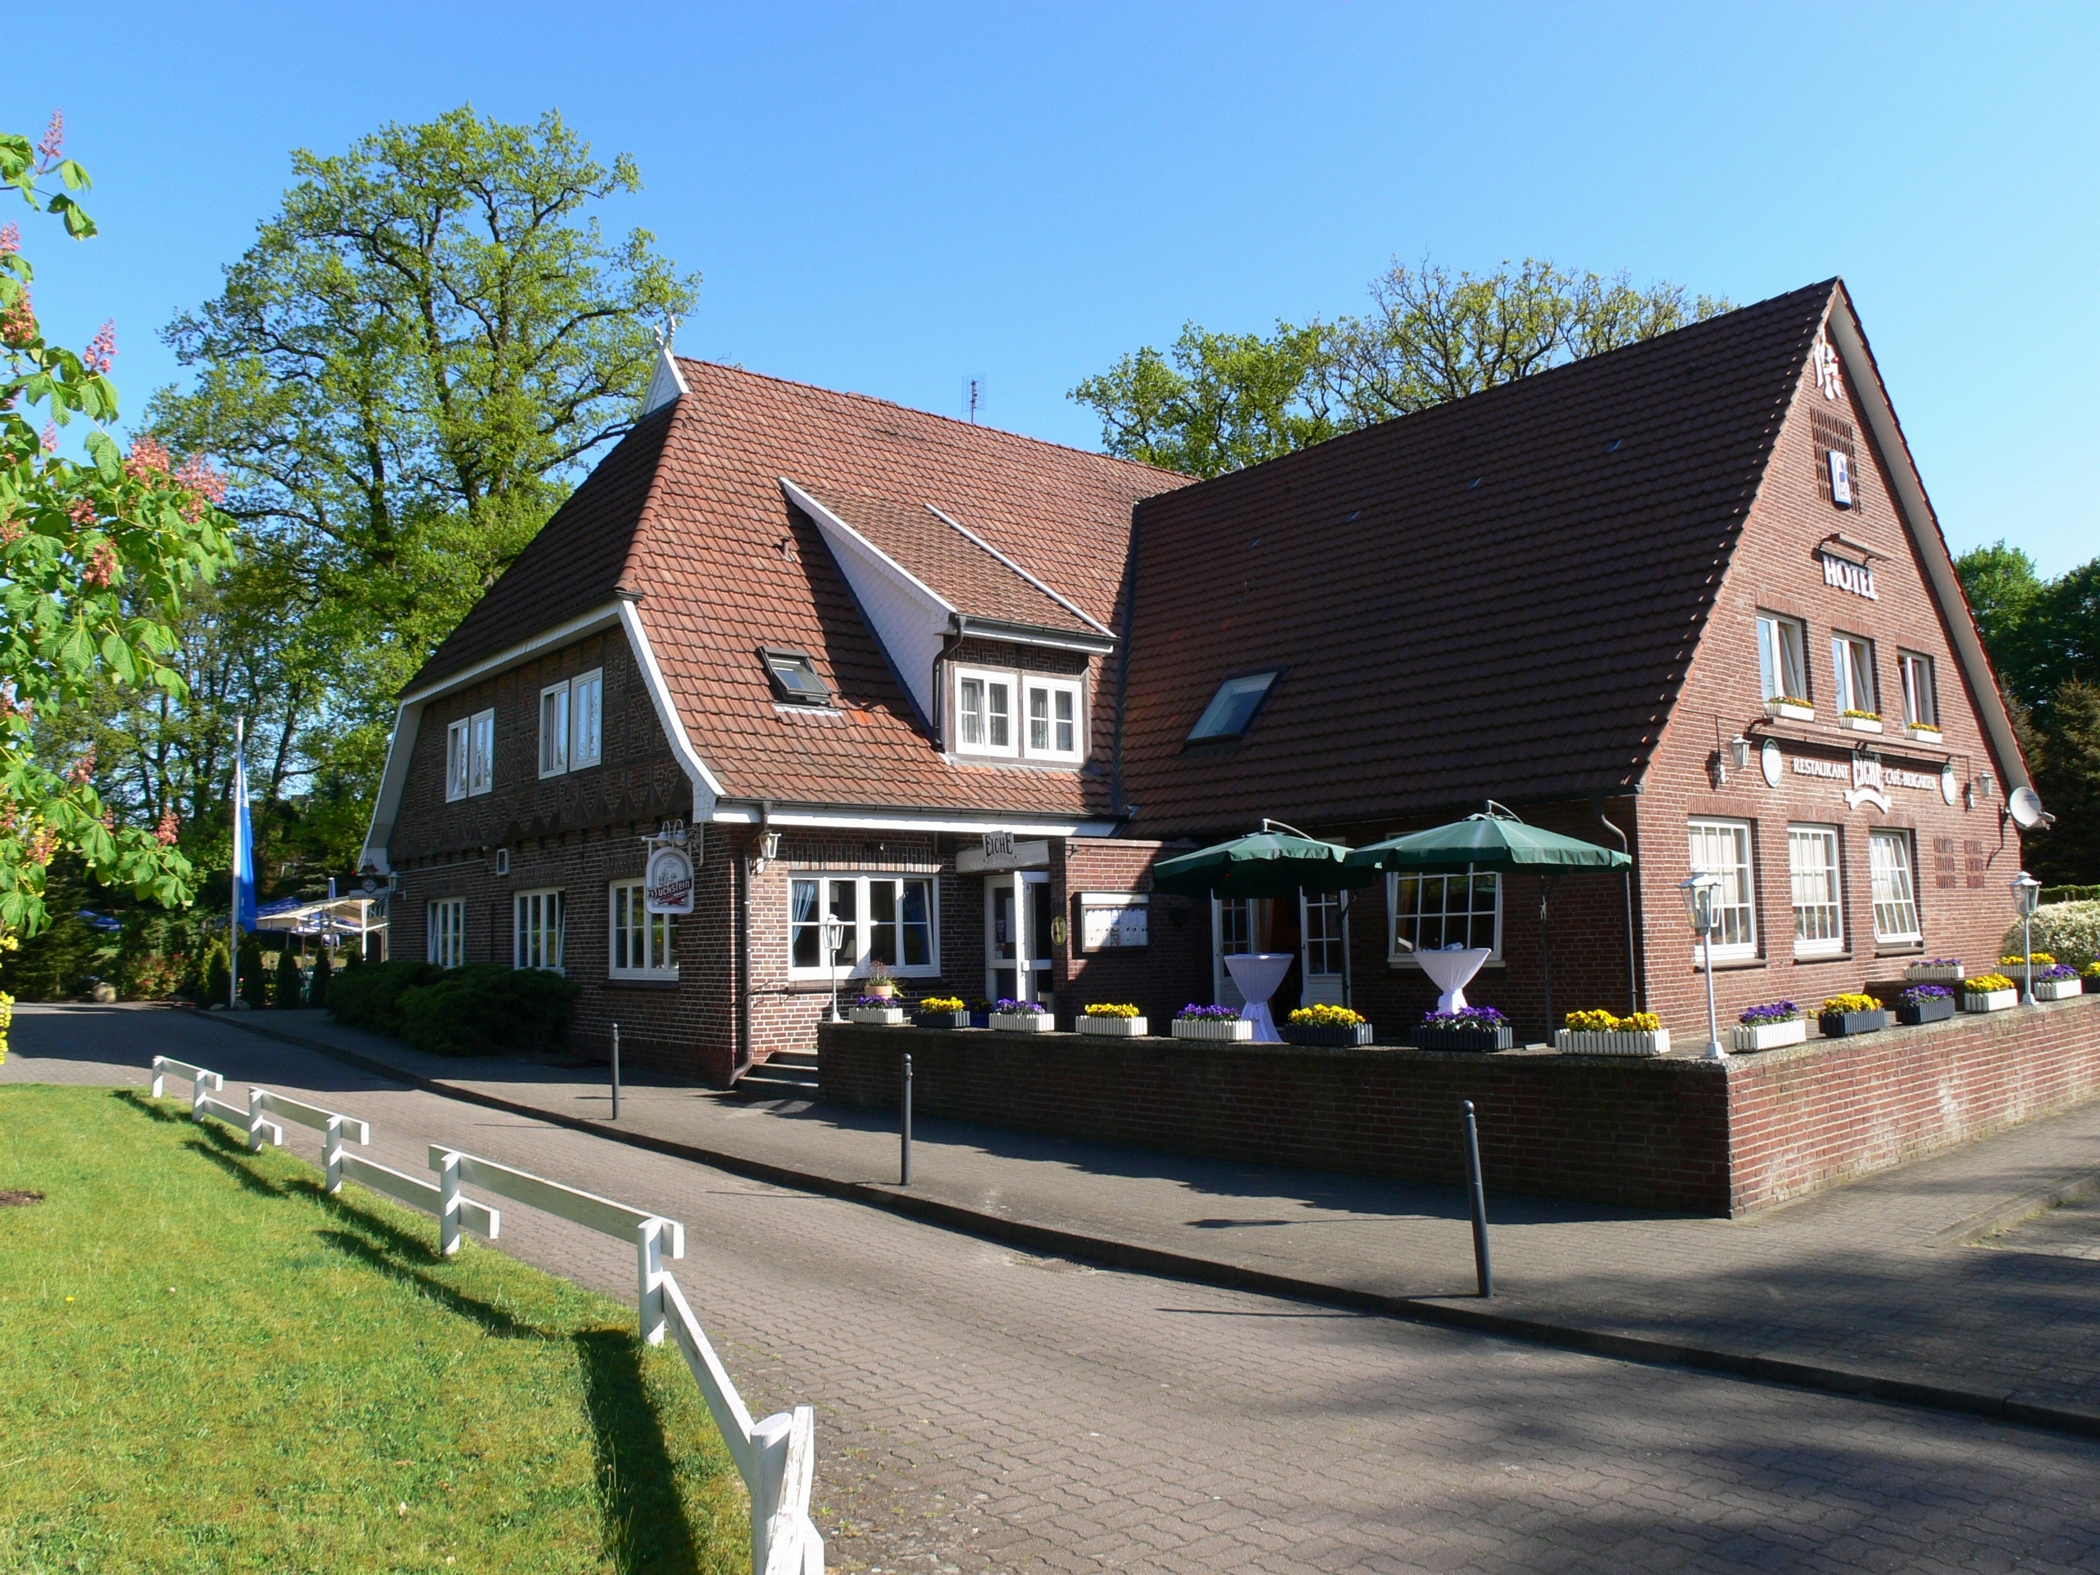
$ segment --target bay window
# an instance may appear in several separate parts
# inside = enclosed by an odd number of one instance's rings
[[[1751,852],[1751,831],[1747,822],[1703,819],[1690,821],[1688,829],[1690,870],[1694,873],[1711,873],[1722,882],[1715,898],[1719,924],[1712,940],[1712,955],[1716,960],[1748,958],[1756,954],[1755,891]]]
[[[796,876],[790,883],[790,979],[862,978],[878,963],[895,975],[929,977],[939,973],[934,884],[932,877],[830,874]],[[828,923],[838,923],[842,932],[836,951],[827,953],[824,931]]]
[[[1794,928],[1794,949],[1796,956],[1830,955],[1843,951],[1837,829],[1829,826],[1790,826],[1788,830]]]

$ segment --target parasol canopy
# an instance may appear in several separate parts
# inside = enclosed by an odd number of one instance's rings
[[[1612,869],[1630,867],[1632,860],[1624,853],[1524,823],[1492,803],[1489,810],[1466,819],[1366,845],[1346,854],[1347,865],[1364,870],[1395,871],[1534,870],[1542,874],[1556,869],[1579,868]]]
[[[1367,886],[1377,879],[1376,869],[1351,867],[1347,846],[1314,839],[1273,822],[1265,822],[1262,831],[1162,861],[1153,868],[1153,888],[1161,893],[1199,897],[1288,897],[1300,891],[1338,891]]]

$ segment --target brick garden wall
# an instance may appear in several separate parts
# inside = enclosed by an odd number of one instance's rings
[[[1870,1173],[2100,1094],[2100,999],[2089,998],[1709,1063],[1681,1057],[1620,1062],[1535,1052],[1481,1056],[1394,1049],[1320,1050],[1149,1039],[1125,1040],[826,1026],[818,1032],[823,1098],[863,1108],[896,1108],[903,1051],[913,1054],[915,1110],[924,1115],[1216,1158],[1454,1184],[1461,1182],[1458,1101],[1476,1103],[1487,1186],[1494,1190],[1710,1215],[1740,1214]]]

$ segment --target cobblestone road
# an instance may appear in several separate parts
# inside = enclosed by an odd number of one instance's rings
[[[373,1120],[376,1158],[421,1171],[424,1139],[443,1141],[684,1219],[689,1255],[676,1271],[756,1412],[807,1399],[819,1410],[819,1499],[836,1569],[898,1571],[1065,1570],[2088,1570],[2100,1565],[2100,1446],[1991,1424],[1629,1365],[1031,1257],[858,1207],[779,1189],[381,1082],[314,1055],[175,1014],[23,1011],[1,1080],[136,1081],[155,1050],[201,1061],[244,1083],[250,1077]],[[632,1300],[632,1252],[529,1210],[506,1208],[505,1247],[520,1257]]]

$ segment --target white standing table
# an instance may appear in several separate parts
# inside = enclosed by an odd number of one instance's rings
[[[1222,960],[1244,1000],[1239,1016],[1255,1025],[1252,1037],[1255,1042],[1281,1043],[1268,1003],[1296,957],[1297,953],[1248,953],[1227,956]]]

